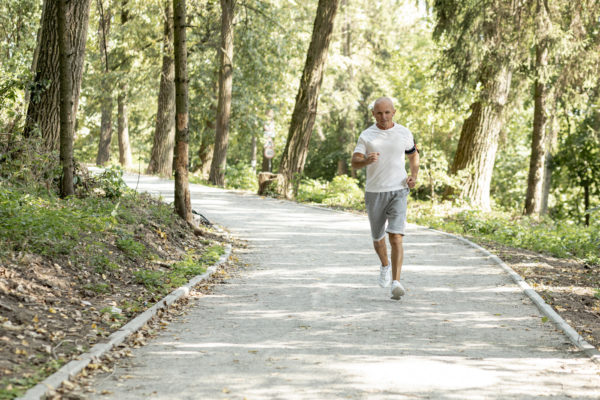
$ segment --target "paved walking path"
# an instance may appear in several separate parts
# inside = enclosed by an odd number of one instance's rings
[[[499,266],[475,249],[459,241],[419,227],[410,226],[405,239],[405,264],[402,278],[408,294],[400,301],[390,300],[388,289],[377,287],[378,268],[365,217],[256,196],[191,185],[193,207],[250,244],[240,258],[251,266],[210,295],[191,302],[190,312],[118,366],[113,374],[96,378],[92,398],[139,399],[538,399],[598,399],[600,395],[600,369],[574,347],[550,322],[542,323],[542,315]],[[169,202],[174,183],[141,176],[138,189],[162,195]],[[129,185],[136,186],[137,177],[128,177]],[[105,389],[113,393],[108,396],[98,394]]]

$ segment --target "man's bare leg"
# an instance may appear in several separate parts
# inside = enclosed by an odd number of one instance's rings
[[[381,240],[373,242],[374,248],[381,262],[382,267],[383,266],[387,266],[389,265],[389,261],[387,253],[386,241],[384,236]]]
[[[397,234],[389,233],[389,237],[391,248],[392,274],[392,280],[400,281],[400,278],[403,261],[403,235]]]

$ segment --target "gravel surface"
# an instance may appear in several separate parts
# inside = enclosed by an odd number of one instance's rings
[[[405,262],[402,279],[408,293],[399,301],[390,300],[389,290],[377,287],[378,261],[372,248],[366,217],[252,195],[192,185],[192,207],[249,243],[241,258],[250,267],[207,296],[191,301],[189,313],[173,323],[146,346],[134,350],[134,357],[121,361],[112,374],[96,376],[89,398],[144,399],[528,399],[544,397],[555,399],[598,399],[600,395],[600,368],[572,346],[567,337],[543,316],[503,270],[485,255],[459,241],[410,224],[405,239]],[[129,185],[172,199],[173,182],[147,177],[128,176]]]

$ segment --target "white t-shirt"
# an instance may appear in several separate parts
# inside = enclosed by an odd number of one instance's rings
[[[408,188],[406,181],[407,177],[405,162],[405,154],[411,154],[417,151],[412,133],[404,126],[395,123],[392,128],[385,130],[381,130],[374,124],[362,132],[355,147],[354,152],[366,155],[375,151],[380,153],[378,161],[366,166],[367,175],[365,191],[370,192],[385,192]]]

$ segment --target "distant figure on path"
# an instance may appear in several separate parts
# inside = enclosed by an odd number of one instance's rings
[[[366,166],[367,176],[365,190],[365,201],[375,250],[381,262],[379,280],[380,287],[387,287],[391,284],[391,297],[398,301],[406,292],[400,281],[401,270],[403,261],[403,245],[407,208],[407,199],[409,190],[415,187],[419,168],[419,154],[412,133],[405,127],[393,122],[395,111],[392,100],[383,96],[375,101],[372,112],[376,122],[361,133],[352,156],[352,167],[357,170]],[[391,247],[391,269],[389,263],[385,237],[387,231]],[[409,159],[410,176],[407,176],[405,164],[405,153]]]

